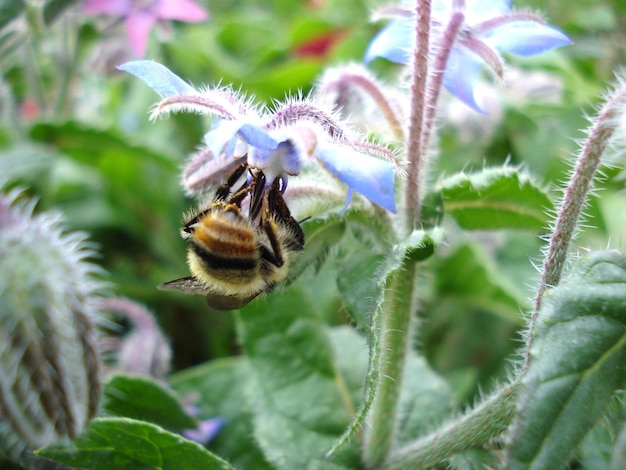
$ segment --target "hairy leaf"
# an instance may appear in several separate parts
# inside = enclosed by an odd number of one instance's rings
[[[388,301],[387,297],[388,287],[394,276],[403,275],[401,268],[407,260],[424,259],[434,251],[434,247],[443,239],[443,232],[437,229],[430,232],[426,232],[419,230],[414,231],[401,243],[395,246],[388,257],[384,259],[375,277],[375,293],[369,343],[370,350],[368,371],[365,384],[365,395],[362,403],[354,418],[339,439],[329,451],[331,455],[347,444],[356,433],[363,423],[374,401],[376,394],[375,390],[381,375],[381,339],[378,333],[383,313],[383,304]],[[398,292],[393,292],[398,298],[407,297],[405,292]]]
[[[74,468],[82,468],[92,470],[154,469],[171,470],[192,470],[201,469],[206,470],[221,469],[228,470],[233,469],[227,462],[212,454],[199,444],[167,431],[150,423],[124,418],[99,418],[91,422],[87,431],[68,446],[51,446],[38,450],[36,454]]]
[[[315,270],[319,270],[326,258],[330,249],[340,240],[344,233],[346,227],[344,219],[338,215],[332,215],[326,218],[311,220],[303,223],[302,226],[305,236],[305,249],[298,256],[290,267],[287,284],[295,281],[306,269],[312,265]]]
[[[624,386],[626,378],[626,257],[617,251],[593,252],[578,263],[568,279],[545,294],[532,339],[529,368],[523,384],[518,413],[512,428],[507,469],[532,469],[557,468],[564,464],[587,433],[605,412],[609,400],[616,390]]]
[[[385,255],[369,252],[365,252],[360,257],[354,256],[347,259],[340,265],[337,280],[337,285],[343,302],[348,313],[359,329],[363,331],[368,331],[371,324],[371,318],[376,304],[375,302],[376,286],[378,282],[377,272]]]
[[[197,421],[186,413],[180,402],[173,392],[167,389],[160,383],[150,377],[124,374],[115,374],[108,377],[106,381],[103,396],[103,408],[106,412],[116,416],[132,418],[151,422],[173,431],[179,432],[185,429],[193,429],[198,425]]]
[[[250,362],[250,372],[249,393],[254,426],[255,437],[270,462],[278,469],[310,468],[329,469],[353,468],[357,465],[358,457],[356,446],[336,457],[326,458],[325,453],[347,425],[354,411],[354,406],[346,382],[338,370],[326,328],[311,306],[312,302],[294,285],[286,295],[269,296],[265,308],[259,302],[241,310],[239,321],[240,337]]]
[[[453,217],[462,228],[470,230],[519,229],[539,230],[544,229],[548,221],[548,211],[552,209],[553,205],[545,189],[541,188],[528,174],[517,167],[487,168],[482,171],[471,174],[460,173],[447,178],[440,182],[434,190],[441,192],[445,212]]]
[[[522,325],[522,319],[520,312],[526,301],[523,292],[499,273],[493,263],[480,250],[478,246],[470,244],[461,244],[437,266],[436,277],[436,288],[440,298],[446,298],[461,306],[466,310],[471,307],[480,309],[494,314],[514,323]]]
[[[24,9],[25,5],[24,0],[0,0],[0,28],[4,27],[8,23],[19,15]]]
[[[413,352],[408,354],[399,404],[400,408],[397,441],[397,446],[419,437],[432,429],[433,423],[441,422],[450,415],[453,408],[453,397],[447,382],[432,369],[423,357]]]
[[[210,443],[209,448],[232,463],[236,468],[245,469],[250,468],[265,470],[273,468],[265,459],[253,435],[252,417],[248,402],[249,398],[247,393],[250,370],[247,359],[243,356],[216,360],[177,373],[169,377],[169,382],[182,398],[200,410],[199,419],[206,419],[218,416],[225,420],[225,424],[218,434]]]

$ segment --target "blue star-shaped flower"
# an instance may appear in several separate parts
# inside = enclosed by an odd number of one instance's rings
[[[433,37],[431,43],[435,51],[453,14],[463,14],[463,20],[448,58],[443,81],[445,88],[453,95],[478,112],[485,113],[475,101],[474,92],[482,67],[486,65],[501,78],[504,67],[500,52],[506,52],[522,56],[532,56],[556,48],[571,44],[571,40],[563,33],[557,29],[545,24],[541,17],[532,13],[510,11],[510,0],[433,0],[431,17]],[[382,29],[370,44],[365,56],[367,63],[377,57],[381,57],[397,63],[408,63],[411,53],[406,44],[412,44],[411,39],[414,27],[413,12],[406,7],[395,11],[405,12],[400,18],[395,19]]]
[[[353,190],[375,203],[395,214],[394,190],[395,169],[391,162],[368,155],[353,148],[349,143],[333,142],[323,137],[323,132],[314,132],[315,126],[303,125],[269,131],[260,126],[244,121],[221,121],[209,132],[205,135],[205,142],[214,155],[235,155],[245,153],[250,167],[262,170],[266,176],[268,187],[279,175],[285,182],[288,175],[298,175],[306,158],[317,158],[328,171],[349,187],[348,201]],[[240,149],[243,142],[246,150]],[[240,145],[239,152],[235,150]]]
[[[395,212],[394,187],[396,168],[393,163],[377,156],[395,157],[388,149],[372,144],[349,140],[337,122],[314,103],[304,100],[289,100],[273,112],[259,113],[237,96],[224,89],[196,90],[164,66],[152,61],[143,60],[125,63],[118,68],[138,77],[159,94],[164,100],[154,109],[153,116],[172,110],[187,110],[216,116],[213,127],[204,137],[207,151],[199,153],[185,172],[185,186],[189,189],[219,183],[232,168],[245,160],[251,169],[263,171],[269,187],[276,178],[281,178],[285,184],[289,175],[294,176],[299,174],[305,161],[312,158],[318,161],[332,174],[348,186],[348,201],[354,190],[384,209]]]

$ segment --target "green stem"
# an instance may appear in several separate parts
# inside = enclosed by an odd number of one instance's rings
[[[70,15],[65,15],[63,19],[63,32],[62,37],[64,53],[61,56],[58,65],[58,73],[59,77],[58,82],[60,86],[56,100],[55,107],[55,116],[63,115],[68,109],[68,99],[70,95],[69,91],[72,86],[74,76],[78,57],[78,36],[76,18]]]
[[[526,350],[530,351],[536,319],[541,307],[542,299],[545,290],[559,284],[564,265],[567,259],[570,245],[580,220],[581,215],[601,163],[602,156],[610,142],[613,135],[619,124],[618,116],[622,115],[626,102],[626,85],[622,85],[611,96],[598,115],[579,154],[569,182],[565,190],[561,206],[552,233],[544,262],[539,286],[535,300],[534,310],[529,323],[529,331]],[[527,354],[524,369],[528,366],[529,357]]]
[[[27,1],[25,13],[29,29],[29,33],[24,50],[24,67],[26,79],[33,97],[36,102],[39,109],[42,113],[46,111],[47,107],[43,86],[38,66],[39,42],[41,35],[41,22],[40,17],[41,9]]]
[[[371,351],[371,357],[379,357],[377,375],[371,408],[367,417],[368,421],[364,434],[364,445],[363,458],[367,468],[376,468],[385,460],[393,445],[398,419],[398,408],[407,348],[411,337],[411,326],[413,294],[417,270],[416,264],[405,254],[400,267],[394,271],[387,282],[382,312],[373,324]],[[415,25],[413,66],[410,105],[410,122],[405,144],[406,154],[408,161],[405,188],[405,229],[407,235],[420,225],[421,211],[420,187],[425,163],[425,156],[422,152],[424,128],[424,111],[426,100],[426,86],[429,68],[431,8],[431,0],[417,0],[415,8]]]
[[[382,312],[373,327],[380,336],[375,346],[378,350],[371,353],[380,355],[378,377],[375,387],[374,398],[365,428],[363,457],[367,468],[375,468],[385,459],[391,447],[396,427],[398,406],[405,360],[410,332],[414,279],[417,271],[415,262],[405,257],[400,268],[395,271],[388,281]]]
[[[520,384],[516,382],[506,386],[461,417],[441,427],[434,432],[390,454],[385,465],[385,470],[422,469],[431,468],[437,466],[455,454],[473,448],[478,447],[503,434],[512,420],[516,409],[516,400]]]

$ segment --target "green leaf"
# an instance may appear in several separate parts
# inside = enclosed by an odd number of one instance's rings
[[[611,425],[611,418],[615,419],[615,412],[618,407],[614,406],[609,410],[612,416],[599,420],[595,427],[588,433],[577,449],[576,454],[576,460],[579,468],[586,469],[619,469],[626,468],[626,465],[622,465],[611,467],[612,454],[618,447],[620,427]],[[618,400],[613,400],[614,404]],[[615,444],[615,450],[612,445]]]
[[[269,470],[273,468],[265,459],[253,434],[252,418],[248,402],[249,397],[246,392],[250,373],[247,359],[243,356],[217,360],[176,373],[168,378],[173,388],[185,399],[201,410],[200,419],[210,418],[218,416],[224,419],[225,424],[217,435],[209,444],[210,449],[226,459],[239,469]]]
[[[400,399],[400,409],[398,426],[397,445],[403,444],[419,437],[432,429],[433,423],[441,422],[450,415],[453,408],[453,398],[450,388],[445,380],[432,369],[423,357],[411,352],[407,357]]]
[[[103,409],[108,413],[115,416],[132,418],[151,422],[173,431],[180,432],[185,429],[193,429],[198,425],[197,421],[186,413],[179,400],[172,391],[166,389],[164,385],[149,377],[125,374],[113,374],[106,379],[103,396]]]
[[[290,267],[287,284],[295,281],[308,267],[313,266],[317,272],[325,260],[330,249],[335,246],[344,234],[346,225],[344,218],[336,214],[325,218],[315,219],[305,222],[302,225],[305,236],[305,250],[298,256]]]
[[[438,298],[445,298],[466,309],[471,308],[479,309],[492,313],[518,325],[523,325],[523,319],[520,314],[527,301],[523,292],[498,271],[496,267],[475,244],[461,244],[448,256],[442,259],[437,266],[435,284]]]
[[[371,324],[371,318],[376,304],[375,294],[378,281],[377,273],[380,268],[380,264],[385,257],[381,254],[365,251],[359,256],[351,256],[340,264],[337,279],[337,285],[344,305],[351,318],[361,331],[368,331]]]
[[[355,468],[358,464],[358,454],[356,444],[332,459],[324,457],[326,452],[348,424],[354,411],[354,405],[345,381],[339,372],[325,326],[312,307],[313,303],[294,284],[289,292],[279,295],[268,296],[266,305],[259,303],[247,306],[239,312],[239,335],[250,362],[250,379],[248,391],[253,418],[255,437],[268,459],[276,468],[289,470],[298,468],[321,469],[336,469]]]
[[[25,7],[25,3],[24,0],[0,0],[0,28],[4,27],[8,23],[22,13]]]
[[[460,173],[447,178],[440,182],[435,189],[442,194],[445,213],[453,217],[462,228],[472,230],[514,229],[543,230],[549,221],[548,213],[554,207],[545,189],[541,188],[528,174],[516,167],[487,168],[481,172],[470,174]]]
[[[349,228],[359,242],[367,246],[376,251],[388,251],[394,244],[398,242],[396,233],[393,228],[393,222],[391,221],[387,212],[381,209],[373,213],[369,210],[359,209],[350,209],[343,215]]]
[[[43,10],[43,16],[44,22],[46,26],[50,26],[67,8],[78,2],[78,0],[48,0],[45,4]]]
[[[132,237],[126,244],[104,243],[111,251],[124,251],[132,241],[141,241],[141,251],[132,251],[139,260],[145,251],[154,251],[148,256],[167,259],[171,265],[181,261],[180,249],[182,245],[178,232],[179,217],[186,207],[178,183],[178,165],[175,156],[169,157],[163,148],[156,150],[135,144],[119,131],[95,128],[75,120],[55,124],[38,123],[30,129],[31,140],[45,143],[49,149],[57,149],[52,174],[47,175],[46,184],[54,189],[49,192],[58,199],[55,205],[62,210],[69,225],[91,231],[116,229]],[[159,237],[146,237],[147,226],[151,233],[158,233]],[[50,194],[46,198],[44,193],[42,200],[51,200]]]
[[[621,429],[617,437],[615,445],[613,451],[611,461],[611,469],[616,470],[621,469],[626,467],[626,422],[623,422]]]
[[[529,366],[523,385],[517,415],[512,427],[511,444],[507,457],[510,469],[531,469],[558,468],[564,464],[587,433],[604,414],[611,397],[616,390],[623,387],[626,379],[626,256],[617,252],[606,251],[592,253],[577,264],[567,280],[557,287],[545,293],[532,338]]]
[[[432,253],[436,245],[440,243],[443,238],[443,230],[434,228],[430,233],[419,230],[414,231],[401,243],[393,247],[390,255],[384,259],[376,276],[375,293],[372,321],[372,325],[369,330],[370,334],[369,345],[369,361],[368,372],[366,377],[364,398],[361,405],[350,424],[329,451],[330,456],[345,446],[356,433],[363,423],[374,401],[376,393],[376,388],[380,379],[381,335],[379,323],[383,317],[383,304],[388,301],[387,296],[389,285],[395,275],[405,274],[400,272],[403,265],[411,258],[424,259],[428,253]],[[405,292],[397,292],[392,293],[399,298],[408,297]]]
[[[344,325],[328,328],[328,334],[339,375],[344,382],[352,398],[352,402],[356,408],[361,402],[363,397],[363,392],[362,388],[367,369],[367,347],[366,338],[352,327]]]
[[[460,453],[456,454],[446,461],[448,470],[483,470],[489,468],[497,468],[500,462],[493,452],[485,449],[473,449]]]
[[[4,29],[6,30],[0,30],[0,60],[4,60],[6,59],[21,46],[26,37],[26,31],[16,31],[9,28]]]
[[[87,430],[68,446],[50,446],[36,451],[37,455],[50,459],[71,467],[93,470],[135,470],[142,469],[177,470],[194,470],[233,469],[228,463],[211,453],[199,444],[188,440],[179,435],[173,434],[153,424],[125,418],[99,418],[92,421]]]

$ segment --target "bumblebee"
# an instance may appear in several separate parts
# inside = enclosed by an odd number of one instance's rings
[[[282,181],[278,178],[266,189],[266,178],[262,172],[256,173],[237,190],[232,189],[248,169],[245,163],[238,167],[218,189],[209,207],[190,215],[181,229],[181,235],[188,243],[187,260],[192,276],[178,279],[159,285],[160,289],[181,291],[185,293],[204,295],[209,306],[221,310],[237,309],[245,305],[260,294],[270,292],[276,285],[287,277],[290,263],[296,254],[304,248],[304,235],[299,223],[292,217],[281,192]],[[246,213],[242,208],[242,202],[249,196],[249,206]]]

